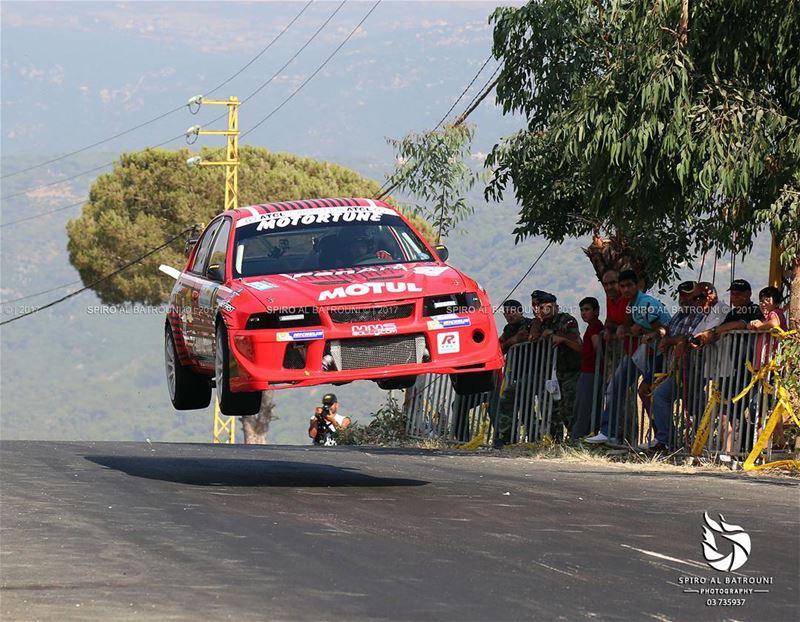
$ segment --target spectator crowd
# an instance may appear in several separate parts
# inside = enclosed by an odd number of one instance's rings
[[[756,303],[748,280],[734,279],[727,288],[729,304],[721,300],[714,283],[686,281],[677,287],[678,306],[673,308],[642,290],[639,277],[633,270],[610,270],[601,275],[605,296],[605,318],[601,317],[601,303],[594,297],[583,298],[577,307],[585,327],[581,335],[577,318],[560,309],[555,294],[535,289],[531,295],[532,317],[526,317],[521,301],[509,299],[502,306],[506,324],[500,336],[500,347],[506,355],[515,345],[548,340],[556,351],[551,390],[554,394],[549,433],[554,442],[580,442],[616,445],[621,401],[635,388],[654,435],[638,448],[650,452],[664,452],[675,449],[672,432],[674,408],[680,376],[673,372],[687,356],[702,354],[703,367],[697,371],[699,380],[681,385],[684,402],[687,389],[696,393],[698,407],[692,412],[695,426],[710,397],[710,379],[722,375],[736,377],[728,393],[735,395],[744,389],[750,375],[733,372],[749,364],[754,372],[764,366],[774,354],[777,341],[768,335],[774,328],[788,329],[780,290],[772,286],[761,289]],[[505,386],[497,410],[495,446],[511,443],[513,411],[520,392],[530,380],[519,373]],[[758,410],[758,393],[753,390],[751,399],[720,405],[720,441],[723,451],[731,451],[735,423],[747,408],[750,415]],[[753,347],[732,349],[721,336],[734,330],[754,332]],[[611,369],[603,368],[604,356],[612,347],[620,350]],[[780,425],[772,439],[777,446],[783,441]]]

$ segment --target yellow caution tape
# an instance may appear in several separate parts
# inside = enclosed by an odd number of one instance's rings
[[[654,374],[653,379],[654,379],[651,388],[650,395],[653,396],[657,387],[669,378],[673,376],[677,377],[678,363],[677,359],[674,359],[671,368],[668,372],[659,372]]]
[[[800,469],[800,460],[788,460],[776,461],[759,465],[755,465],[755,461],[760,455],[767,445],[778,422],[785,413],[799,425],[800,423],[788,400],[788,394],[783,387],[777,386],[778,401],[769,417],[768,421],[762,430],[752,450],[743,464],[743,469],[746,471],[771,468],[779,468],[787,466],[793,468]]]
[[[477,449],[483,445],[487,435],[489,423],[488,417],[484,415],[481,421],[480,429],[474,437],[469,441],[456,447],[460,449]]]
[[[708,440],[712,416],[716,406],[722,402],[721,398],[721,394],[715,382],[711,381],[709,388],[709,398],[696,433],[694,442],[691,451],[691,456],[699,456],[702,452]]]

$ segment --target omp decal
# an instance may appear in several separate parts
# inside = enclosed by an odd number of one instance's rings
[[[455,332],[449,332],[445,333],[441,333],[437,334],[437,353],[442,354],[456,353],[460,352],[460,340],[459,333]]]
[[[307,330],[305,331],[296,331],[278,332],[276,338],[278,342],[315,340],[324,338],[324,330]]]
[[[448,267],[434,266],[421,266],[413,268],[413,272],[416,274],[433,277],[437,277],[439,276],[448,269]]]
[[[428,321],[427,325],[429,330],[440,330],[448,328],[455,328],[459,327],[470,326],[471,322],[470,318],[450,314],[437,317]]]
[[[423,292],[422,288],[415,284],[402,282],[396,283],[389,282],[385,283],[379,282],[373,283],[357,283],[344,287],[338,287],[334,289],[322,291],[319,295],[318,301],[332,300],[340,298],[363,296],[371,293],[375,294],[388,293],[406,293]]]
[[[377,324],[355,325],[351,327],[351,332],[353,336],[378,336],[398,333],[398,329],[395,323],[384,323],[382,324]]]
[[[325,207],[298,209],[287,211],[270,212],[239,219],[236,224],[236,228],[249,225],[257,224],[258,231],[302,225],[333,222],[380,222],[382,215],[396,215],[395,211],[389,208],[376,206],[343,206],[341,207]]]
[[[277,285],[268,281],[256,281],[245,284],[254,289],[259,291],[263,291],[273,289],[278,287]]]
[[[219,306],[219,308],[227,312],[232,312],[236,309],[233,305],[226,301],[227,302],[222,302]]]

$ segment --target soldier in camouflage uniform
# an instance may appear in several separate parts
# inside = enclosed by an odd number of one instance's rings
[[[494,446],[498,449],[512,440],[511,430],[514,419],[514,405],[517,399],[517,389],[528,385],[528,377],[523,369],[507,369],[506,388],[498,403],[496,417],[492,422],[495,426],[495,433]],[[506,314],[506,319],[509,323],[503,330],[500,340],[501,347],[505,343],[508,347],[503,347],[503,354],[507,353],[509,347],[529,340],[536,341],[541,335],[541,321],[538,316],[539,304],[539,296],[546,293],[536,288],[531,294],[531,307],[533,311],[533,319],[523,318],[525,325],[518,328],[512,321],[519,321],[516,316],[510,317]],[[522,305],[513,300],[514,306],[518,306],[518,313],[522,314]],[[506,309],[504,304],[504,315]]]
[[[550,338],[557,351],[556,368],[556,377],[560,388],[561,399],[553,403],[550,427],[550,434],[554,441],[562,442],[564,435],[564,426],[568,431],[572,428],[574,413],[573,413],[580,367],[581,339],[577,320],[569,314],[560,312],[555,296],[546,292],[538,298],[543,339]]]

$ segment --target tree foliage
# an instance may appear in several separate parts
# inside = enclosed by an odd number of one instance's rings
[[[542,235],[554,241],[601,231],[619,234],[642,255],[651,276],[662,284],[675,276],[678,267],[712,247],[721,252],[747,252],[759,230],[769,226],[784,248],[787,262],[800,254],[800,2],[796,0],[631,0],[539,0],[518,8],[498,8],[493,15],[495,56],[504,62],[496,97],[506,114],[522,114],[526,120],[525,128],[497,144],[486,162],[494,171],[485,193],[496,200],[512,187],[521,208],[516,237]]]
[[[67,223],[68,247],[71,264],[77,268],[84,283],[92,283],[105,274],[152,249],[196,223],[208,223],[221,209],[224,202],[223,171],[214,167],[187,167],[185,161],[191,154],[186,148],[178,151],[154,150],[123,154],[111,173],[99,177],[90,189],[89,202],[84,206],[80,217]],[[244,147],[240,149],[239,204],[246,205],[305,198],[338,197],[372,197],[380,189],[377,183],[339,165],[253,147]],[[103,302],[111,304],[134,302],[157,304],[165,301],[172,286],[171,280],[158,271],[159,263],[182,267],[184,240],[180,240],[116,276],[96,285],[95,290]],[[433,239],[430,225],[412,215],[414,223],[428,239]],[[223,159],[223,151],[203,148],[201,155],[206,159]]]
[[[407,192],[416,199],[413,208],[414,212],[432,224],[437,236],[437,241],[451,232],[458,223],[473,212],[474,208],[467,202],[466,195],[478,179],[478,174],[471,169],[467,162],[469,156],[473,132],[472,128],[460,124],[446,126],[441,130],[419,134],[411,133],[398,140],[390,139],[389,143],[395,147],[398,163],[396,171],[390,179],[399,189]]]

